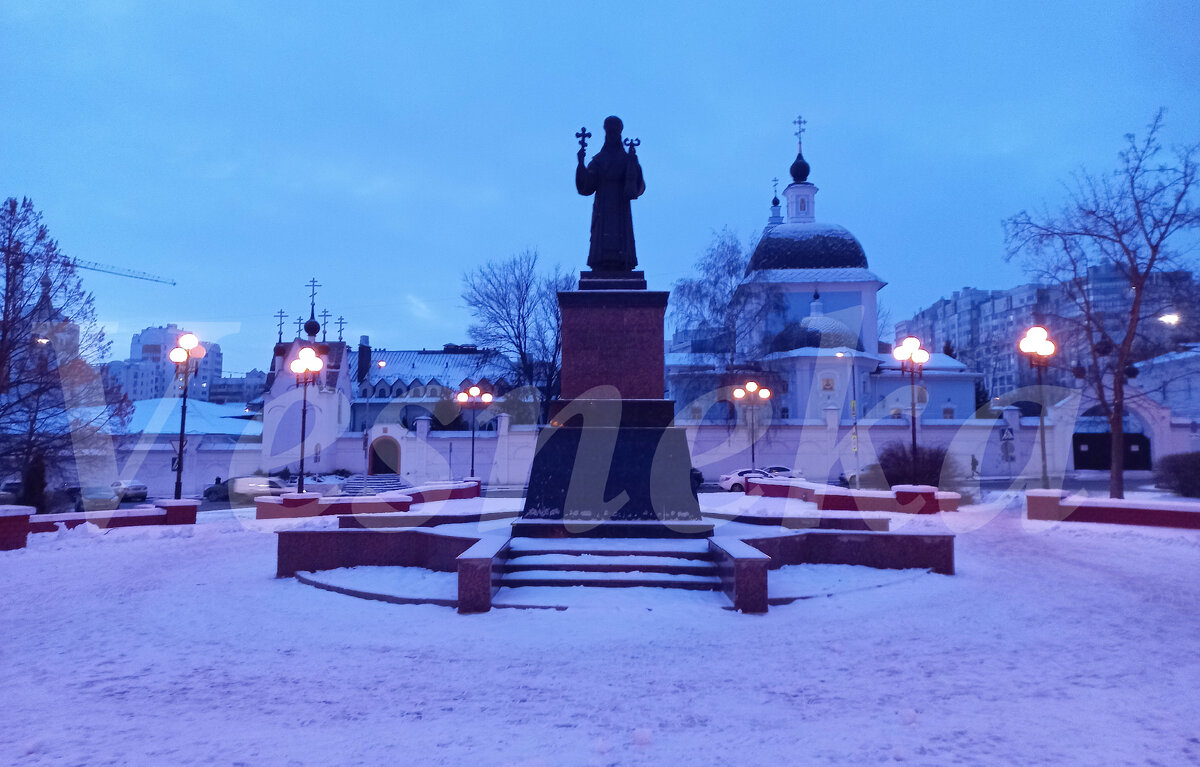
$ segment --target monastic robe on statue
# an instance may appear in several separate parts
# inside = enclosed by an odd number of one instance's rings
[[[577,166],[576,177],[577,191],[583,196],[595,194],[592,215],[590,249],[587,264],[594,271],[632,271],[637,265],[630,202],[645,192],[645,185],[636,153],[626,152],[618,132],[614,137],[609,133],[602,148],[585,168],[581,163]]]

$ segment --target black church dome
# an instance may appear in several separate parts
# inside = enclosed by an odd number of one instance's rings
[[[849,231],[837,225],[819,223],[789,223],[769,227],[764,233],[753,253],[745,273],[759,270],[788,269],[868,268],[867,258],[861,245]]]

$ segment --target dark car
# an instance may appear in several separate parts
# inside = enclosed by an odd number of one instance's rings
[[[231,478],[207,487],[203,493],[204,499],[208,501],[227,501],[241,503],[251,503],[255,497],[271,495],[277,496],[289,491],[280,479],[256,476]]]

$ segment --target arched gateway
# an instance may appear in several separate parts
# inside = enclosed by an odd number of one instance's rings
[[[368,475],[398,474],[400,466],[400,447],[397,441],[391,437],[380,437],[371,443],[368,458]]]

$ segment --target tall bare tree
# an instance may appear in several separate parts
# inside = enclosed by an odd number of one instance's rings
[[[1195,194],[1200,143],[1164,150],[1159,139],[1165,112],[1160,109],[1141,138],[1129,133],[1116,170],[1100,176],[1083,171],[1076,174],[1058,211],[1021,212],[1005,221],[1009,258],[1021,256],[1027,270],[1041,282],[1059,285],[1074,305],[1080,347],[1088,362],[1078,366],[1107,420],[1112,434],[1110,496],[1124,497],[1124,420],[1127,397],[1127,377],[1136,359],[1140,322],[1147,316],[1149,288],[1157,276],[1170,268],[1179,268],[1200,227],[1200,212]],[[1094,281],[1098,274],[1114,275],[1127,290],[1118,309],[1099,299]]]
[[[110,420],[127,418],[130,403],[117,391],[105,391],[90,362],[98,362],[109,348],[95,315],[92,295],[83,288],[72,261],[61,253],[31,200],[8,198],[0,208],[0,253],[3,259],[2,307],[0,311],[0,471],[22,473],[43,463],[57,474],[78,454],[93,452],[85,447],[89,441],[101,437]],[[40,494],[40,488],[26,488],[33,498]]]
[[[557,300],[557,291],[570,289],[573,278],[556,267],[546,275],[538,269],[539,256],[536,250],[527,250],[505,258],[491,260],[464,275],[462,298],[472,313],[475,321],[467,331],[476,344],[498,350],[511,361],[516,385],[534,387],[538,390],[543,420],[550,399],[557,396],[561,369],[561,320]]]

